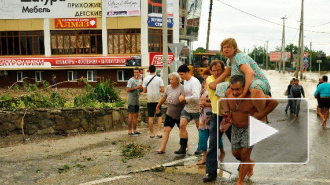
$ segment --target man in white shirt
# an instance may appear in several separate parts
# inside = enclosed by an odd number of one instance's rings
[[[178,72],[180,76],[184,81],[184,96],[180,94],[179,101],[184,103],[186,105],[185,106],[181,113],[180,122],[180,149],[174,152],[176,154],[186,154],[186,149],[188,141],[188,133],[186,129],[187,125],[190,121],[194,119],[198,130],[199,112],[200,110],[199,101],[201,89],[201,85],[198,79],[191,75],[189,72],[190,71],[187,65],[181,65],[178,69],[177,73]]]
[[[156,107],[158,103],[161,98],[161,96],[160,92],[164,92],[164,83],[162,79],[156,75],[156,67],[152,64],[149,68],[150,75],[146,77],[143,81],[143,85],[142,85],[144,94],[145,93],[147,93],[147,103],[148,117],[148,121],[150,132],[150,138],[154,138],[155,136],[153,129],[153,121],[155,114],[157,117],[157,136],[158,138],[162,138],[161,129],[162,119],[161,114],[161,110],[159,114],[156,114]]]

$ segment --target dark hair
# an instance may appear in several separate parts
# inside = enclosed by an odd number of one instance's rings
[[[52,74],[52,77],[56,77],[56,75],[54,74]]]
[[[230,83],[234,85],[235,84],[238,82],[242,83],[241,84],[241,87],[244,87],[245,83],[245,77],[241,75],[233,75],[232,77],[231,75]]]
[[[322,77],[323,82],[328,82],[328,76],[325,75],[323,76]]]
[[[178,73],[183,72],[189,72],[190,70],[187,65],[184,64],[180,66],[177,71]]]
[[[140,69],[137,67],[136,66],[133,70],[133,73],[136,69],[137,70],[140,72]]]
[[[150,73],[154,73],[156,71],[156,67],[154,65],[150,65],[149,68]]]

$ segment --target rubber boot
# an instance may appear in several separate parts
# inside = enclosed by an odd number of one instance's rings
[[[188,139],[180,138],[180,149],[174,152],[176,154],[186,154],[186,149],[188,141]]]

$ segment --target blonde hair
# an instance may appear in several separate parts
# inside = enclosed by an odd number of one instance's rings
[[[226,39],[225,39],[221,42],[220,47],[220,54],[223,55],[223,46],[227,44],[228,44],[233,47],[235,51],[234,50],[234,55],[236,55],[236,54],[241,52],[238,48],[236,41],[234,38],[228,38]]]
[[[181,81],[181,77],[180,76],[177,72],[173,72],[169,74],[169,77],[173,77],[172,76],[176,78],[177,82],[180,82]]]

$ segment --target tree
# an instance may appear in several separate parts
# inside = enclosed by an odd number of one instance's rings
[[[204,47],[199,47],[194,51],[192,52],[195,53],[206,53],[206,49],[202,48]]]

